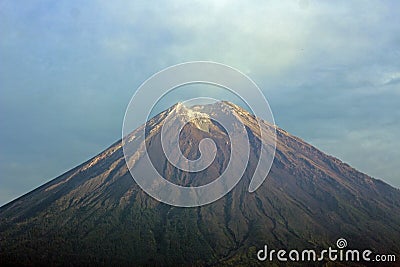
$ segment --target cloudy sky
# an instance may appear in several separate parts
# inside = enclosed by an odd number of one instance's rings
[[[337,157],[369,175],[383,180],[396,187],[400,187],[400,174],[398,170],[400,159],[400,18],[400,1],[306,1],[197,1],[30,1],[0,0],[0,206],[68,170],[93,156],[120,138],[123,118],[126,106],[137,87],[151,75],[170,65],[195,60],[210,60],[230,65],[249,75],[260,87],[269,101],[277,125],[309,142],[325,152]]]

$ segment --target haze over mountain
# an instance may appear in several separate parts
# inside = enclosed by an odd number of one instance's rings
[[[273,249],[321,249],[334,245],[339,237],[347,238],[349,248],[370,249],[376,253],[400,255],[400,191],[379,180],[369,177],[337,159],[322,152],[280,128],[276,128],[277,140],[275,159],[267,179],[253,194],[248,192],[249,183],[256,166],[260,145],[260,137],[255,116],[229,102],[229,107],[244,122],[251,145],[250,160],[243,177],[230,193],[212,204],[195,208],[178,208],[161,203],[148,196],[133,180],[126,165],[120,140],[107,149],[88,161],[14,201],[0,208],[0,264],[28,265],[32,264],[73,265],[215,265],[259,264],[255,253],[266,244]],[[161,127],[167,115],[205,111],[218,113],[221,108],[219,103],[214,104],[188,108],[178,104],[159,114],[131,134],[132,142],[142,133],[145,126],[148,133],[146,140],[150,157],[156,164],[158,171],[170,181],[185,186],[205,184],[218,177],[227,165],[230,153],[226,132],[213,120],[195,120],[184,127],[179,139],[182,153],[191,160],[199,156],[198,145],[203,138],[212,138],[218,148],[217,157],[206,170],[194,174],[175,169],[161,152],[160,139]],[[143,144],[137,143],[137,164],[141,164],[141,148]],[[268,128],[276,127],[264,122]]]

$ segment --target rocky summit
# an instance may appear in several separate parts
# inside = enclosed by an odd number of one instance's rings
[[[368,176],[283,130],[265,122],[267,129],[275,129],[277,138],[275,159],[268,177],[255,192],[249,194],[248,187],[257,162],[260,146],[260,135],[256,118],[245,110],[228,102],[231,111],[243,121],[250,140],[250,159],[243,177],[231,192],[212,204],[194,208],[178,208],[161,203],[146,194],[135,182],[127,168],[120,140],[96,156],[44,185],[0,208],[0,266],[17,265],[89,266],[94,265],[148,266],[252,266],[272,263],[258,261],[256,253],[266,245],[272,249],[312,249],[321,250],[330,246],[334,247],[338,238],[346,238],[349,248],[371,250],[375,253],[394,254],[400,260],[400,191],[381,181]],[[189,107],[178,104],[159,114],[128,136],[133,144],[146,126],[146,144],[135,143],[136,164],[140,164],[144,146],[147,146],[151,160],[156,163],[157,171],[172,182],[185,186],[196,186],[208,183],[219,176],[227,166],[230,155],[230,143],[224,129],[215,121],[201,114],[212,112],[222,112],[220,102],[208,105]],[[183,114],[193,120],[182,129],[179,140],[182,153],[189,159],[195,159],[199,156],[198,143],[205,138],[212,138],[218,150],[216,158],[207,169],[196,173],[191,173],[179,170],[169,163],[162,151],[160,140],[161,126],[168,115],[178,116]],[[331,266],[328,259],[315,264]]]

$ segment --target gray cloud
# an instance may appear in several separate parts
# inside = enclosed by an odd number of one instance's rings
[[[400,19],[397,14],[399,3],[395,1],[342,1],[328,2],[306,1],[285,3],[257,1],[245,3],[222,1],[171,1],[154,4],[147,1],[80,2],[76,1],[30,1],[21,5],[13,1],[1,1],[0,6],[0,121],[2,128],[0,132],[0,203],[4,203],[71,168],[92,156],[119,138],[124,111],[135,89],[152,74],[172,64],[193,60],[213,60],[236,67],[252,77],[262,89],[270,101],[278,125],[371,175],[378,177],[396,186],[400,186],[400,177],[396,171],[400,156],[400,145],[396,137],[400,134],[399,94],[400,52]]]

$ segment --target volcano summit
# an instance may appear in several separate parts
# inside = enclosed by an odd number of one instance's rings
[[[257,260],[256,252],[267,244],[271,248],[304,249],[323,249],[333,245],[339,237],[345,237],[349,243],[348,247],[356,249],[370,249],[376,253],[393,254],[400,258],[400,191],[379,180],[369,177],[337,159],[322,152],[298,138],[277,127],[264,122],[266,128],[276,131],[276,154],[268,177],[253,194],[248,191],[250,181],[255,169],[260,151],[260,130],[257,126],[257,119],[245,110],[233,104],[227,103],[243,123],[250,143],[249,160],[241,179],[229,193],[211,204],[194,208],[180,208],[161,203],[146,194],[133,179],[126,165],[121,140],[91,159],[27,194],[7,204],[0,208],[0,265],[143,265],[158,266],[185,265],[197,266],[252,265],[266,264]],[[142,164],[143,149],[147,148],[148,153],[158,172],[169,181],[182,186],[197,186],[206,184],[217,178],[227,167],[231,152],[229,139],[226,132],[218,123],[200,114],[206,112],[221,112],[220,102],[214,104],[188,108],[178,104],[159,114],[130,134],[130,141],[134,143],[131,160],[138,166]],[[195,160],[200,156],[199,143],[206,138],[213,139],[216,149],[216,155],[209,167],[196,173],[179,170],[172,165],[161,151],[161,129],[168,115],[177,117],[180,113],[193,119],[182,128],[177,148],[188,159]],[[144,143],[134,142],[143,132],[144,126],[147,133]],[[319,263],[326,264],[328,260]]]

